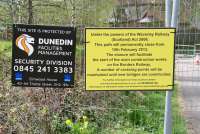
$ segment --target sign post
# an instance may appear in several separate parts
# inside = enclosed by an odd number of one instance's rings
[[[13,38],[12,61],[12,84],[15,86],[41,87],[73,87],[74,83],[75,52],[76,44],[76,33],[75,28],[71,27],[44,26],[35,25],[31,25],[13,24]]]
[[[164,119],[165,117],[164,122],[164,134],[171,134],[172,132],[172,117],[171,112],[172,114],[171,109],[171,99],[172,93],[171,91],[167,91],[166,93],[165,102],[165,115]],[[165,0],[165,25],[166,27],[170,27],[171,19],[171,0]]]
[[[166,10],[166,14],[165,23],[166,27],[170,27],[170,20],[171,22],[171,27],[176,28],[177,24],[178,15],[179,11],[179,0],[174,0],[173,3],[172,20],[171,17],[171,0],[166,0],[166,5],[165,5]],[[164,129],[164,134],[172,134],[172,114],[171,103],[172,91],[167,91],[166,94],[166,98],[165,102],[166,100],[165,107],[165,112]]]

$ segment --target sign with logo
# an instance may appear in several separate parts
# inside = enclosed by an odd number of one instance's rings
[[[15,86],[20,86],[43,87],[73,87],[74,81],[75,54],[76,42],[76,32],[75,28],[71,27],[44,26],[35,25],[31,25],[13,24],[13,35],[12,58],[12,84]]]
[[[152,28],[148,29],[140,28],[86,28],[85,32],[86,42],[86,70],[85,74],[86,84],[86,90],[160,90],[164,91],[173,89],[174,81],[174,59],[175,29],[159,28]]]

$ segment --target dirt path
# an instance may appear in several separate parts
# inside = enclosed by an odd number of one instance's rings
[[[188,129],[188,134],[200,134],[200,65],[195,64],[192,58],[185,59],[177,60],[176,69],[176,78],[179,82],[180,90],[181,97],[183,101],[183,110],[187,125]]]

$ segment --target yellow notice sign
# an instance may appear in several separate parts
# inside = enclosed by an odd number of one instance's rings
[[[86,70],[85,74],[86,82],[86,90],[164,90],[172,90],[174,83],[174,55],[175,33],[175,29],[170,29],[162,28],[156,29],[154,28],[150,29],[146,29],[138,28],[140,29],[118,28],[85,28],[86,44]]]

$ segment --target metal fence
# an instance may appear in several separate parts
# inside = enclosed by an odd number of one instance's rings
[[[199,93],[199,46],[200,41],[199,34],[200,36],[199,25],[199,2],[195,0],[185,0],[181,2],[181,7],[179,23],[179,31],[177,34],[177,41],[176,62],[176,76],[177,80],[179,83],[181,100],[182,104],[182,110],[187,124],[188,132],[190,134],[198,134],[200,130],[199,124],[199,120],[198,116],[199,112],[199,101],[198,99]]]
[[[34,0],[22,0],[6,1],[0,0],[0,35],[1,40],[0,45],[4,43],[8,43],[12,34],[11,23],[18,23],[48,25],[71,26],[77,27],[76,79],[75,88],[70,89],[44,88],[30,88],[12,87],[10,81],[11,64],[10,49],[9,47],[2,50],[0,57],[1,66],[0,97],[0,133],[33,134],[73,133],[66,121],[72,121],[72,124],[77,124],[77,133],[85,131],[85,134],[93,133],[108,134],[106,133],[119,134],[159,134],[163,133],[165,100],[165,92],[135,92],[131,91],[115,92],[87,92],[84,88],[84,27],[91,27],[164,27],[165,5],[165,0],[56,0],[46,0],[42,1]],[[200,122],[197,117],[199,104],[198,96],[199,66],[198,60],[199,44],[199,14],[198,10],[200,6],[198,0],[181,0],[181,10],[178,25],[178,30],[176,42],[176,76],[177,84],[172,101],[173,111],[173,134],[185,134],[188,128],[196,134],[200,133],[198,122]],[[83,120],[86,116],[87,122]]]

